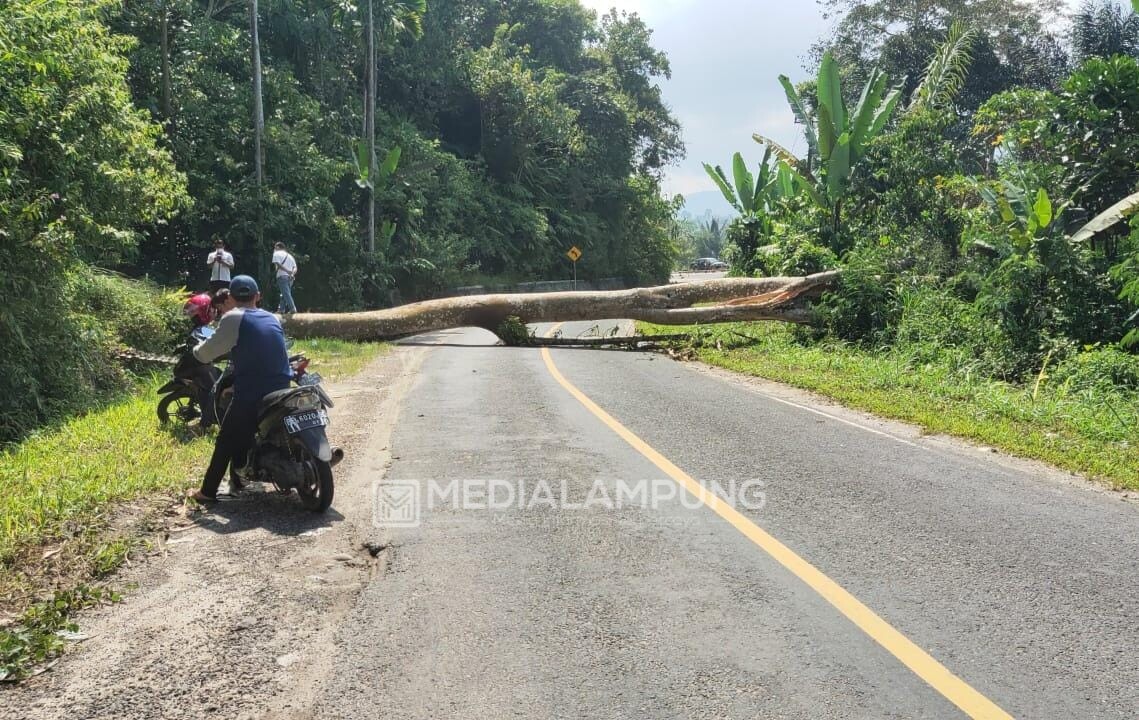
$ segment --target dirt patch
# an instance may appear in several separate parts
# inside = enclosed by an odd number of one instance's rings
[[[302,511],[296,499],[271,492],[252,492],[181,519],[173,515],[150,555],[121,570],[113,584],[133,588],[123,603],[83,613],[79,620],[88,639],[74,647],[53,669],[17,686],[0,689],[5,718],[239,718],[296,716],[331,667],[332,632],[365,583],[384,567],[387,551],[378,551],[371,524],[371,486],[389,466],[388,439],[399,405],[427,350],[397,346],[354,377],[328,387],[337,405],[332,411],[331,441],[344,447],[348,456],[336,470],[336,499],[330,512],[319,517]]]

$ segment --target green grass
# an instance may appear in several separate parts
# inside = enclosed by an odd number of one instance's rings
[[[63,653],[66,635],[79,629],[69,618],[73,611],[100,602],[118,599],[115,592],[83,585],[84,580],[101,579],[117,570],[140,540],[111,527],[117,505],[142,496],[159,496],[195,485],[212,450],[212,437],[182,438],[159,426],[155,412],[156,390],[167,378],[158,375],[140,385],[132,396],[42,432],[0,454],[0,607],[21,613],[10,627],[0,628],[0,681],[24,679],[34,666]],[[296,343],[291,352],[307,354],[314,369],[330,382],[356,373],[386,348],[382,345],[319,340]],[[59,588],[45,600],[31,601],[51,587]]]
[[[99,519],[107,505],[150,491],[165,490],[190,483],[195,468],[207,460],[212,444],[209,438],[200,438],[187,443],[159,427],[155,411],[157,388],[165,379],[158,377],[142,386],[133,397],[72,420],[56,428],[29,439],[0,456],[0,562],[7,566],[21,547],[40,544],[56,538],[71,537]]]
[[[5,579],[24,550],[59,541],[83,541],[103,527],[112,506],[145,494],[187,488],[196,482],[212,450],[212,436],[187,441],[160,427],[155,412],[157,387],[166,380],[162,375],[142,384],[132,396],[34,436],[0,454],[0,588],[6,587]],[[331,341],[299,341],[291,351],[306,354],[313,360],[311,367],[330,382],[360,371],[385,346]],[[105,573],[125,554],[120,546],[91,544],[95,569]]]
[[[799,344],[788,326],[754,323],[701,328],[697,331],[696,356],[704,362],[741,373],[761,377],[819,393],[851,407],[919,425],[926,431],[969,439],[1024,457],[1038,460],[1106,482],[1116,488],[1139,489],[1139,395],[1121,390],[1077,390],[1050,382],[1046,374],[1038,386],[1019,387],[954,369],[945,364],[918,361],[918,354],[901,350],[875,352],[839,343]],[[678,332],[677,328],[639,324],[639,329],[650,334]]]
[[[376,343],[356,343],[339,340],[321,339],[311,339],[296,342],[290,350],[291,354],[303,353],[311,360],[310,371],[318,372],[326,382],[331,382],[354,375],[359,372],[372,360],[389,346]]]

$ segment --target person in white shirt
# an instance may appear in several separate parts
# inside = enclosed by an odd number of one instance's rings
[[[276,278],[280,294],[278,314],[296,314],[296,308],[292,294],[292,288],[298,268],[295,258],[286,250],[286,246],[281,241],[274,244],[274,253],[272,259],[273,268],[276,272]]]
[[[214,251],[207,257],[207,266],[211,268],[211,276],[209,284],[209,291],[213,296],[220,289],[229,287],[231,278],[231,272],[234,267],[234,259],[232,254],[225,250],[224,243],[221,239],[216,239],[214,245]]]

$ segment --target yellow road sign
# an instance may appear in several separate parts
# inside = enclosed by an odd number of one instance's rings
[[[577,246],[573,246],[566,252],[566,256],[572,261],[576,263],[579,260],[583,253]]]

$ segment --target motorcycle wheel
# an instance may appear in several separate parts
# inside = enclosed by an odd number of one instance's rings
[[[323,513],[329,508],[332,502],[334,493],[334,486],[332,469],[329,462],[319,460],[306,451],[304,464],[305,478],[302,484],[298,489],[298,493],[304,508],[316,513]]]
[[[198,418],[201,414],[197,401],[191,389],[184,387],[173,391],[162,398],[157,407],[157,413],[160,423],[164,425],[174,421],[187,425],[193,420]]]

